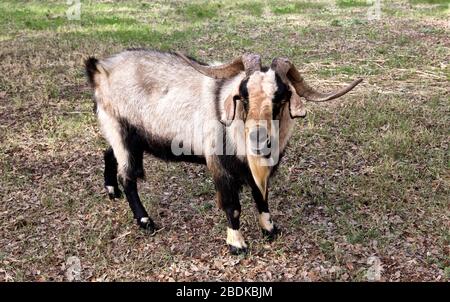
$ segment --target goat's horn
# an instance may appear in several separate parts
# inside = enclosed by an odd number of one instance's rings
[[[275,58],[272,62],[272,69],[276,70],[276,71],[289,79],[296,90],[297,94],[303,97],[308,101],[317,102],[322,102],[331,100],[339,97],[345,94],[350,91],[362,81],[362,79],[357,79],[347,86],[337,91],[328,93],[324,93],[317,91],[308,85],[301,75],[297,69],[288,59],[284,58]]]
[[[215,66],[203,65],[189,58],[180,52],[175,53],[198,71],[203,74],[210,77],[220,79],[225,78],[229,78],[234,76],[245,70],[247,75],[251,74],[253,72],[261,69],[261,60],[259,55],[253,54],[245,54],[241,56],[236,58],[231,62],[226,64]]]

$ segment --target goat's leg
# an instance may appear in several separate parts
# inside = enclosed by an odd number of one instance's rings
[[[225,212],[227,219],[227,237],[226,241],[232,254],[239,254],[247,252],[247,245],[240,231],[240,223],[241,207],[239,199],[239,192],[241,185],[229,179],[229,178],[222,177],[214,180],[217,190],[218,203]]]
[[[141,202],[137,189],[137,184],[136,180],[126,179],[128,180],[122,181],[124,188],[125,194],[130,207],[136,220],[138,225],[143,229],[153,233],[156,229],[155,225],[153,221],[149,216]]]
[[[154,232],[155,226],[142,204],[137,191],[137,179],[143,177],[143,147],[139,145],[139,141],[136,137],[136,133],[128,131],[126,128],[122,128],[122,124],[112,117],[99,106],[98,109],[98,118],[104,134],[112,148],[115,157],[117,162],[117,172],[118,178],[124,189],[126,197],[134,216],[139,226],[144,229]]]
[[[279,231],[275,224],[272,221],[269,209],[268,202],[268,194],[264,197],[259,189],[255,184],[251,184],[252,195],[256,204],[257,209],[259,214],[259,223],[264,237],[271,241],[271,240],[275,239]]]
[[[217,192],[216,196],[218,207],[224,210],[227,218],[227,237],[226,241],[232,254],[247,253],[247,245],[239,229],[240,227],[240,222],[241,206],[239,200],[239,193],[242,187],[242,183],[230,175],[224,169],[222,164],[217,156],[211,156],[206,158],[208,168],[212,174]]]
[[[139,196],[137,188],[137,179],[144,177],[143,162],[143,150],[136,145],[132,145],[134,140],[127,140],[129,144],[128,146],[130,151],[129,152],[130,157],[128,165],[126,171],[125,177],[120,177],[120,181],[122,184],[128,202],[138,225],[145,230],[153,233],[156,229],[155,225],[153,221],[149,216],[142,203]]]
[[[104,170],[104,185],[110,199],[118,198],[122,198],[122,193],[118,186],[117,175],[117,161],[114,155],[113,149],[110,147],[104,151],[104,161],[105,165]]]

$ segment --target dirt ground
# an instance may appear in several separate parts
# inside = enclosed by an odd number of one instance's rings
[[[82,1],[79,20],[68,20],[66,1],[1,1],[0,6],[0,281],[82,280],[87,281],[138,280],[155,281],[213,280],[303,281],[330,280],[353,281],[377,280],[386,281],[446,281],[450,278],[449,217],[449,194],[450,34],[448,1],[382,1],[380,14],[364,1],[228,1],[197,1]],[[102,179],[104,140],[100,134],[93,111],[92,95],[84,78],[83,60],[92,55],[102,57],[129,47],[144,47],[165,50],[182,50],[204,61],[226,61],[246,51],[259,52],[267,65],[274,56],[288,56],[315,87],[328,91],[361,76],[365,80],[356,90],[338,101],[326,104],[310,104],[308,119],[297,121],[294,135],[271,186],[269,197],[274,220],[284,233],[271,244],[263,240],[257,222],[257,213],[247,188],[242,193],[242,231],[250,247],[248,256],[230,256],[225,243],[226,221],[224,214],[216,208],[214,186],[205,167],[191,164],[162,162],[148,155],[145,160],[147,180],[139,185],[144,204],[161,229],[153,238],[137,229],[126,200],[110,201],[104,192]]]

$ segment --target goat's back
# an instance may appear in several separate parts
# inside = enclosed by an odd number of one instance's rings
[[[96,98],[98,105],[98,110],[105,110],[110,115],[117,118],[124,119],[134,126],[142,128],[148,133],[171,142],[175,138],[190,146],[196,154],[204,154],[205,138],[194,134],[202,133],[201,129],[206,121],[217,120],[217,108],[218,104],[216,86],[216,80],[206,77],[195,70],[175,54],[144,50],[128,50],[102,60],[98,61],[97,66],[100,71],[97,75]]]

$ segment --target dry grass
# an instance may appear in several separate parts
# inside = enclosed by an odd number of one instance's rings
[[[367,8],[356,1],[343,1],[338,5],[331,5],[334,1],[315,3],[303,1],[280,2],[203,2],[129,1],[116,4],[110,1],[83,1],[81,21],[67,21],[64,2],[1,1],[0,8],[0,280],[65,280],[66,259],[76,255],[82,262],[81,280],[367,280],[367,271],[373,269],[372,256],[381,261],[381,280],[448,280],[450,272],[449,253],[449,84],[450,80],[448,6],[444,1],[397,1],[384,4],[381,20],[367,21]],[[224,216],[215,206],[213,184],[205,169],[196,165],[166,163],[146,157],[147,182],[139,185],[143,201],[163,231],[150,238],[132,223],[131,213],[125,200],[109,201],[102,189],[102,154],[105,144],[98,130],[82,68],[83,59],[90,55],[103,56],[131,46],[186,50],[204,60],[226,60],[246,50],[261,53],[266,62],[278,55],[289,56],[317,86],[335,87],[356,77],[365,77],[365,82],[344,100],[326,105],[311,105],[308,120],[299,122],[270,194],[274,218],[284,232],[280,239],[270,244],[262,241],[253,204],[246,190],[243,195],[243,232],[251,246],[248,257],[229,256],[224,242],[226,225]]]

